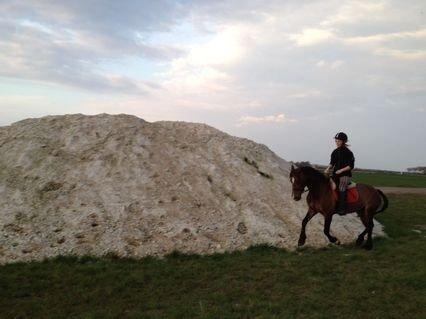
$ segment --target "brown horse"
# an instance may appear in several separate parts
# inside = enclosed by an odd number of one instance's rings
[[[302,227],[298,243],[299,246],[304,245],[306,240],[305,228],[310,219],[318,213],[322,214],[325,220],[324,225],[324,233],[331,243],[340,243],[336,237],[330,235],[330,226],[333,216],[336,212],[337,199],[333,194],[334,191],[331,186],[330,178],[314,168],[308,166],[297,168],[292,166],[289,176],[292,184],[292,195],[294,200],[299,201],[303,192],[308,191],[307,200],[309,209],[302,222]],[[360,246],[363,244],[365,235],[368,234],[367,241],[362,247],[369,250],[373,248],[372,237],[372,231],[374,226],[373,217],[376,214],[385,210],[388,206],[388,200],[382,191],[366,184],[356,183],[356,187],[358,192],[358,200],[354,203],[347,203],[345,213],[351,213],[356,212],[364,225],[365,229],[358,237],[355,245]],[[381,205],[383,199],[382,207],[378,210]]]

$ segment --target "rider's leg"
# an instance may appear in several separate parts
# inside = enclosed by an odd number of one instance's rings
[[[338,213],[342,215],[345,214],[346,202],[346,189],[349,182],[350,181],[350,177],[348,176],[341,176],[339,179],[339,198],[337,212]]]

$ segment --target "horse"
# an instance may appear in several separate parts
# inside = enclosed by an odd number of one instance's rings
[[[307,197],[308,211],[302,222],[301,230],[298,242],[299,247],[304,245],[306,240],[305,228],[310,219],[320,212],[324,217],[324,233],[331,243],[340,244],[337,238],[330,234],[330,226],[337,207],[337,198],[334,194],[332,178],[312,167],[306,166],[295,168],[292,164],[289,176],[292,187],[292,196],[295,201],[300,201],[303,192],[308,191]],[[358,200],[354,203],[346,205],[345,214],[356,212],[366,229],[356,238],[356,245],[369,250],[373,249],[372,234],[374,225],[373,218],[375,214],[382,212],[388,208],[388,199],[381,190],[377,189],[370,185],[361,183],[356,183],[356,189],[358,193]],[[367,233],[367,240],[364,244],[364,238]]]

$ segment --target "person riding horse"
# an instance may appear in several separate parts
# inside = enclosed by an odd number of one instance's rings
[[[348,141],[348,137],[344,132],[340,132],[335,135],[335,142],[337,147],[331,154],[330,163],[324,172],[329,175],[329,170],[333,168],[333,179],[338,186],[339,190],[339,195],[337,211],[338,214],[343,215],[345,214],[347,185],[349,184],[352,176],[351,170],[354,169],[355,157],[351,150],[349,150],[347,142]]]

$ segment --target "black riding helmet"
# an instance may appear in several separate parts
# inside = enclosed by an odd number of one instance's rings
[[[336,134],[334,138],[340,140],[344,141],[342,142],[347,142],[348,138],[346,134],[344,132],[340,132]]]

